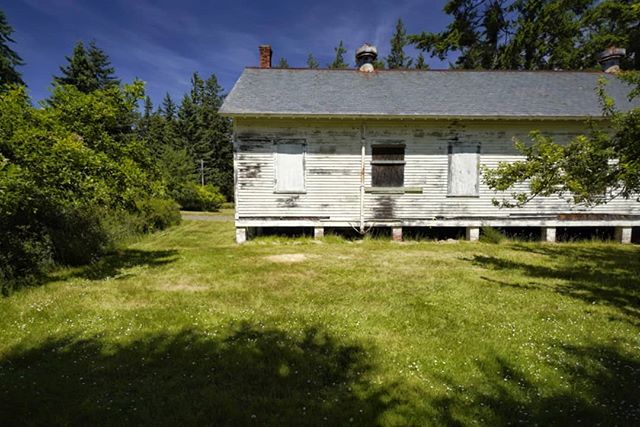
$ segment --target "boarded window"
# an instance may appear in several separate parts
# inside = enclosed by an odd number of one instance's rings
[[[276,170],[276,192],[305,192],[305,176],[304,157],[305,147],[304,143],[296,143],[286,142],[277,144],[275,168]]]
[[[405,167],[404,154],[405,149],[404,145],[395,145],[391,146],[387,145],[374,145],[372,148],[372,160],[371,164],[372,176],[372,187],[402,187],[404,184],[404,165]]]
[[[479,188],[479,159],[480,145],[476,143],[457,143],[449,146],[449,167],[448,194],[451,196],[478,196]]]

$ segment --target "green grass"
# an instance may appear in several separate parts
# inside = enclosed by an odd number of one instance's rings
[[[560,244],[504,242],[500,244],[416,242],[395,243],[384,240],[347,241],[331,236],[319,243],[308,239],[260,238],[238,247],[233,242],[233,224],[228,222],[185,222],[178,227],[152,235],[89,267],[59,270],[43,286],[22,290],[0,301],[0,424],[62,425],[125,424],[168,425],[426,425],[573,424],[638,425],[640,416],[640,247],[595,242]]]
[[[203,211],[181,211],[182,214],[190,215],[203,216],[228,216],[233,217],[235,213],[235,208],[222,208],[217,211],[213,212]]]

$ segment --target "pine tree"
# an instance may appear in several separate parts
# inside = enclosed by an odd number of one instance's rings
[[[148,139],[151,120],[153,113],[153,104],[151,98],[147,95],[144,100],[143,108],[143,112],[138,121],[136,128],[139,139],[146,141]]]
[[[395,31],[391,40],[391,48],[390,55],[385,58],[389,69],[396,69],[409,68],[413,60],[404,53],[404,48],[408,43],[406,32],[402,20],[398,19],[396,23]]]
[[[499,62],[497,58],[500,52],[500,46],[496,44],[501,37],[507,35],[509,30],[509,23],[503,18],[507,13],[506,0],[449,0],[444,7],[445,13],[452,16],[453,20],[444,31],[437,33],[429,33],[425,32],[408,37],[410,42],[415,44],[417,48],[427,52],[445,61],[451,52],[458,52],[454,67],[469,69],[484,68],[493,63],[496,68]]]
[[[62,75],[53,77],[56,84],[72,85],[82,92],[87,93],[97,90],[104,89],[113,85],[118,85],[119,81],[114,75],[114,68],[111,67],[109,59],[105,52],[96,46],[94,42],[89,42],[89,50],[85,49],[83,42],[79,40],[74,47],[73,53],[71,57],[65,57],[68,63],[68,65],[59,67]]]
[[[115,69],[112,67],[111,62],[107,54],[101,49],[97,47],[95,41],[90,41],[88,52],[89,61],[94,71],[98,86],[98,87],[102,89],[110,86],[119,85],[120,81],[115,76]]]
[[[640,69],[640,10],[636,0],[449,0],[443,10],[454,19],[443,32],[435,33],[426,32],[408,37],[417,48],[443,60],[449,59],[455,53],[454,67],[469,69],[514,69],[519,70],[562,69],[571,70],[596,68],[599,53],[610,46],[625,47],[628,55],[622,60],[622,67],[628,69]]]
[[[287,61],[284,57],[281,57],[275,68],[282,68],[284,69],[289,68],[289,65]]]
[[[319,68],[319,64],[316,59],[315,59],[311,53],[310,52],[307,58],[307,67],[311,69],[315,69]]]
[[[147,119],[150,118],[153,113],[153,104],[151,98],[148,96],[145,97],[143,113],[143,118]]]
[[[178,136],[195,169],[203,161],[205,183],[216,185],[230,201],[233,197],[233,154],[231,140],[231,124],[229,120],[219,115],[218,110],[222,104],[223,96],[222,89],[214,75],[210,76],[207,80],[203,80],[198,73],[194,73],[191,80],[192,86],[190,93],[184,96],[177,114],[177,130]],[[201,182],[198,174],[197,182]]]
[[[0,12],[0,86],[13,83],[24,84],[20,74],[15,68],[24,64],[20,56],[8,45],[11,43],[15,43],[11,36],[14,31],[8,22],[4,13],[1,9]]]
[[[622,69],[629,69],[640,70],[640,5],[637,0],[604,0],[596,3],[596,5],[585,12],[582,17],[581,30],[583,34],[583,41],[576,56],[576,61],[581,61],[582,67],[587,68],[595,66],[598,54],[607,48],[613,46],[626,48],[627,53],[621,62]]]
[[[332,63],[328,64],[328,67],[332,69],[343,69],[348,67],[348,64],[344,60],[344,55],[347,51],[344,45],[342,39],[336,48],[334,48],[335,52],[335,58]]]
[[[163,99],[162,104],[160,109],[160,113],[164,118],[166,120],[170,122],[176,118],[176,106],[170,94],[166,93]]]
[[[422,52],[420,52],[416,60],[415,65],[414,64],[415,69],[424,70],[429,69],[429,65],[427,64],[426,64],[424,56]]]

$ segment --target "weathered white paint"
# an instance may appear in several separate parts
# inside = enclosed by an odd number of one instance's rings
[[[280,193],[299,193],[305,191],[305,175],[304,152],[304,144],[300,142],[277,142],[275,167],[276,169],[276,191]]]
[[[324,227],[314,227],[314,239],[322,239],[324,236]]]
[[[513,147],[513,137],[525,140],[533,128],[553,136],[557,142],[566,142],[586,129],[583,123],[572,121],[470,121],[466,122],[444,121],[411,121],[395,122],[384,120],[363,123],[356,120],[339,120],[325,121],[270,119],[236,119],[235,121],[236,227],[279,226],[334,226],[338,227],[405,226],[445,226],[480,227],[484,225],[553,227],[568,226],[640,226],[639,219],[621,217],[614,220],[603,220],[596,218],[574,218],[570,221],[558,219],[557,214],[593,214],[640,215],[640,204],[634,200],[617,199],[608,204],[591,208],[575,207],[558,198],[538,198],[520,209],[501,209],[493,205],[492,199],[498,196],[480,180],[476,197],[448,197],[449,146],[455,143],[481,144],[480,166],[495,167],[501,161],[514,161],[521,158]],[[371,186],[371,145],[386,143],[405,143],[405,188],[421,189],[421,192],[386,194],[363,191]],[[276,142],[291,139],[305,141],[304,168],[304,193],[285,194],[275,191],[276,171],[281,168],[276,165],[274,153]],[[361,167],[365,171],[361,181]],[[361,155],[364,147],[364,163]]]
[[[478,151],[478,144],[468,143],[454,143],[450,145],[448,180],[448,196],[478,196],[479,186],[479,169],[480,157]]]
[[[556,228],[554,227],[543,227],[541,230],[541,240],[547,242],[555,242],[556,240]]]
[[[615,240],[621,243],[631,243],[632,237],[632,228],[630,227],[616,227],[615,230]]]

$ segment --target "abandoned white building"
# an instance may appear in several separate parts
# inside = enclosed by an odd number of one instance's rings
[[[237,242],[242,243],[252,231],[264,227],[313,227],[316,236],[322,236],[325,228],[352,227],[363,231],[371,227],[390,227],[394,239],[402,239],[403,227],[465,227],[468,240],[478,239],[480,227],[538,227],[544,240],[554,241],[557,227],[615,227],[617,240],[629,243],[633,227],[640,226],[640,202],[620,199],[592,208],[575,206],[560,198],[538,198],[518,209],[500,209],[491,202],[497,195],[481,180],[481,166],[494,167],[501,161],[519,160],[512,138],[527,140],[529,132],[536,129],[562,142],[587,131],[586,121],[604,119],[595,89],[601,76],[608,79],[607,91],[622,111],[633,106],[627,99],[629,87],[605,72],[550,72],[373,70],[376,49],[366,45],[357,51],[358,69],[271,69],[271,47],[260,46],[260,68],[246,68],[225,100],[220,112],[234,120],[235,220]],[[616,49],[606,59],[608,65],[615,65]]]

